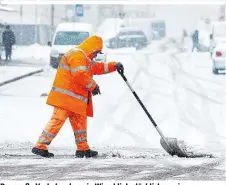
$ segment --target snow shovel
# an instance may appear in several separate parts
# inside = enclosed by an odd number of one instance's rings
[[[176,138],[169,138],[165,137],[159,128],[144,105],[136,93],[133,89],[122,71],[117,70],[118,72],[126,83],[127,85],[130,89],[133,94],[143,109],[154,126],[160,135],[161,137],[160,143],[164,150],[172,156],[177,155],[179,157],[189,157],[187,153],[178,145],[180,144],[182,147],[183,143],[184,142],[178,142]]]

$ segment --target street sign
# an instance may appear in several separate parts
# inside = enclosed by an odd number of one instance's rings
[[[84,8],[82,4],[76,4],[75,7],[75,12],[76,16],[81,17],[85,16],[84,15]]]

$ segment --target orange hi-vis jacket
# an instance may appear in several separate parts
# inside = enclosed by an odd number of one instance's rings
[[[96,36],[91,36],[85,40],[77,47],[73,48],[66,53],[65,53],[60,62],[57,71],[53,85],[47,100],[47,104],[57,107],[63,108],[63,109],[86,116],[93,117],[93,112],[92,99],[91,92],[96,88],[96,83],[93,79],[93,75],[97,75],[104,74],[112,72],[116,70],[114,66],[115,62],[103,63],[105,62],[92,62],[91,60],[94,52],[100,51],[103,46],[103,42],[101,38]]]

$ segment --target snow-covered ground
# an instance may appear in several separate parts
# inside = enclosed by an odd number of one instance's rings
[[[0,85],[3,82],[7,81],[20,76],[36,71],[40,69],[41,68],[31,67],[26,67],[10,66],[0,66]]]
[[[13,46],[12,57],[12,62],[20,64],[27,64],[32,65],[30,64],[37,65],[49,65],[49,60],[50,54],[49,56],[50,51],[50,47],[48,46],[42,46],[38,44],[35,43],[35,44],[27,46],[18,46],[20,45]],[[2,59],[5,59],[5,55],[3,51],[2,55]]]
[[[3,51],[2,56],[3,61],[0,62],[0,84],[6,81],[11,80],[18,77],[37,71],[41,69],[49,70],[49,56],[50,48],[46,46],[41,46],[37,44],[32,44],[34,45],[24,46],[14,46],[13,49],[12,61],[8,62],[4,62],[4,57],[5,55]]]
[[[90,146],[100,151],[100,159],[79,160],[72,158],[75,150],[74,137],[69,122],[67,121],[49,149],[56,154],[56,159],[45,159],[41,160],[31,154],[30,150],[50,117],[52,112],[52,107],[45,105],[46,97],[41,96],[42,93],[48,93],[51,87],[56,70],[47,70],[41,74],[35,75],[0,88],[0,120],[1,124],[0,135],[0,165],[3,170],[0,174],[1,179],[19,180],[32,179],[63,180],[70,179],[122,179],[135,180],[139,179],[146,180],[158,179],[209,180],[225,180],[224,158],[225,144],[225,116],[224,112],[226,89],[224,75],[212,75],[211,62],[208,53],[180,53],[177,49],[173,48],[163,52],[153,52],[148,50],[126,53],[109,53],[108,60],[121,61],[125,67],[125,74],[129,81],[148,109],[161,130],[168,137],[174,137],[182,140],[200,151],[213,154],[215,158],[182,159],[169,156],[162,148],[159,142],[160,137],[125,83],[116,72],[103,76],[94,76],[101,89],[102,95],[94,97],[94,111],[95,117],[88,120],[88,139]],[[49,174],[42,173],[46,170],[50,170]]]

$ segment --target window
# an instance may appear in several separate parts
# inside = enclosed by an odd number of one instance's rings
[[[152,28],[155,29],[165,29],[165,23],[163,22],[154,22],[156,23],[152,23]]]
[[[69,31],[67,32],[63,31],[61,32],[57,32],[55,39],[54,45],[78,45],[82,43],[85,39],[89,37],[89,33],[87,32],[75,32]]]

